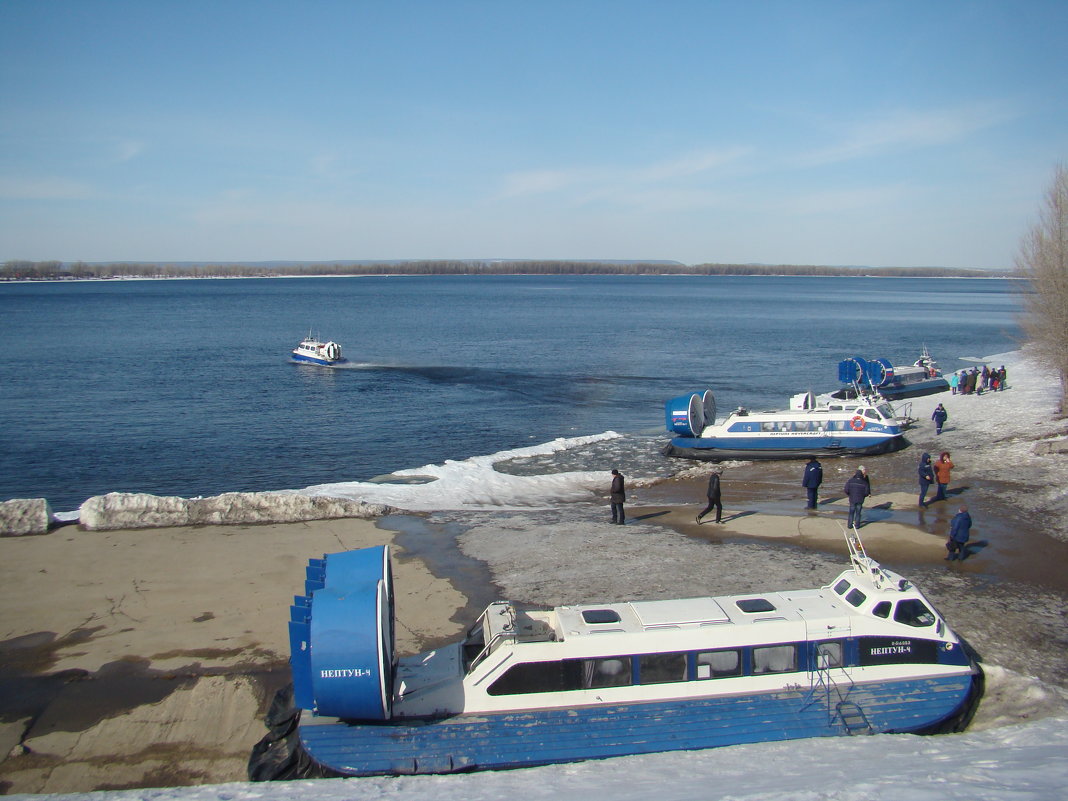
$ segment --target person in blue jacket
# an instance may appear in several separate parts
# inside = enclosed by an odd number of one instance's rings
[[[970,530],[972,521],[966,505],[961,505],[958,512],[951,521],[949,537],[946,544],[948,554],[945,560],[964,560],[966,556],[966,545],[970,537]]]
[[[918,467],[919,493],[918,505],[921,507],[926,507],[925,497],[931,485],[935,482],[935,478],[931,461],[931,456],[927,453],[922,453]]]
[[[944,407],[943,404],[939,403],[933,412],[932,417],[936,427],[936,434],[940,435],[945,424],[948,418],[948,413]]]
[[[806,488],[807,494],[807,509],[816,509],[818,500],[818,489],[822,482],[823,476],[822,466],[815,456],[811,456],[805,467],[802,482],[802,486]]]
[[[845,484],[844,491],[848,498],[850,503],[847,527],[854,528],[860,526],[864,499],[871,494],[870,483],[866,475],[866,471],[861,466]]]

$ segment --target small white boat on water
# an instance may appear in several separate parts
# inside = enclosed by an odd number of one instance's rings
[[[297,362],[327,366],[332,366],[348,362],[343,356],[340,345],[332,341],[323,342],[309,333],[292,352],[292,359]]]
[[[330,554],[308,561],[304,594],[291,607],[290,637],[294,708],[278,705],[267,719],[273,731],[254,749],[248,772],[252,779],[413,774],[511,768],[667,751],[821,736],[956,731],[967,725],[982,689],[982,674],[967,648],[917,586],[868,557],[855,530],[846,532],[851,566],[823,587],[722,596],[561,606],[553,609],[528,609],[506,601],[491,603],[459,641],[409,657],[396,656],[392,568],[387,546]]]
[[[904,427],[891,404],[878,395],[865,395],[848,399],[818,396],[810,392],[793,395],[788,409],[755,411],[740,407],[716,423],[716,403],[711,390],[672,398],[665,405],[666,427],[676,435],[662,451],[665,456],[711,461],[735,459],[783,459],[814,456],[875,455],[894,451],[906,446]]]

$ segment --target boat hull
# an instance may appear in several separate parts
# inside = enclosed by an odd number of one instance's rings
[[[297,730],[304,752],[325,771],[344,776],[400,775],[514,768],[678,750],[692,750],[755,742],[874,733],[925,733],[959,730],[966,724],[981,690],[981,672],[853,685],[846,688],[796,689],[675,701],[460,715],[433,720],[349,724],[335,719],[318,719],[305,712]]]
[[[876,455],[893,452],[905,448],[910,443],[902,436],[873,439],[853,439],[820,437],[802,438],[757,438],[741,439],[676,437],[672,439],[662,452],[665,456],[705,461],[746,460],[779,460],[805,458],[815,455],[822,457]]]
[[[329,360],[293,352],[292,356],[293,360],[299,363],[310,364],[329,367],[344,364],[348,362],[345,358],[334,360]]]
[[[880,394],[887,399],[893,400],[930,395],[948,391],[950,387],[948,381],[941,377],[926,381],[900,385],[890,385],[879,387]]]

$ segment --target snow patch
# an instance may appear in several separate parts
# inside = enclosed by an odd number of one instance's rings
[[[113,493],[89,498],[80,508],[79,517],[81,525],[88,530],[99,530],[289,522],[342,518],[376,518],[396,511],[387,506],[346,499],[292,494],[276,493],[227,493],[213,497],[188,499],[172,496],[157,496],[139,493]]]
[[[0,535],[16,535],[41,534],[47,532],[52,518],[52,514],[50,506],[46,499],[14,499],[0,503]]]

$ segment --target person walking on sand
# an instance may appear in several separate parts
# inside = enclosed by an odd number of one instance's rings
[[[865,470],[861,466],[845,484],[844,491],[848,498],[850,503],[848,519],[848,528],[855,528],[860,526],[864,499],[871,494],[869,481],[866,476]]]
[[[710,476],[706,492],[708,503],[704,510],[696,516],[696,521],[699,525],[702,521],[702,518],[714,508],[716,509],[716,514],[715,523],[722,523],[722,510],[720,476],[722,472],[722,468],[714,468]]]
[[[926,507],[925,497],[930,487],[935,481],[935,478],[931,462],[931,456],[927,453],[922,453],[918,467],[919,493],[918,505],[921,507]]]
[[[621,525],[625,524],[624,503],[626,499],[625,495],[624,476],[616,469],[611,469],[612,478],[610,490],[610,498],[612,517],[612,523]]]
[[[944,407],[943,404],[939,403],[932,414],[932,420],[934,421],[936,428],[936,434],[940,435],[945,424],[948,418],[948,413]]]
[[[970,537],[970,530],[972,522],[966,505],[960,505],[958,513],[951,521],[949,536],[946,543],[948,553],[944,560],[954,560],[959,559],[963,561],[967,556],[966,545]]]
[[[942,452],[938,460],[933,464],[933,468],[938,487],[934,501],[943,501],[947,499],[946,491],[951,479],[951,471],[954,465],[950,458],[950,452]]]
[[[816,509],[818,501],[818,489],[822,482],[823,476],[822,466],[815,456],[811,456],[805,467],[802,482],[802,486],[806,488],[807,494],[807,509]]]

